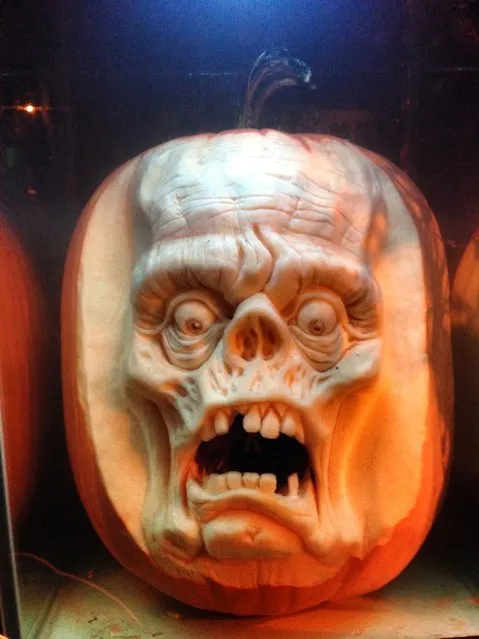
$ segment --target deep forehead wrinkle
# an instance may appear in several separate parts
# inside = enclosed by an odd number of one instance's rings
[[[215,292],[232,305],[252,295],[263,288],[271,276],[273,265],[273,257],[268,249],[258,237],[253,228],[245,233],[240,235],[218,236],[213,234],[178,239],[155,244],[146,256],[140,259],[134,273],[135,287],[139,292],[140,298],[146,295],[151,302],[155,299],[160,303],[179,291],[205,287]]]
[[[137,190],[138,202],[150,221],[155,239],[161,240],[200,235],[212,228],[219,233],[242,233],[246,227],[269,223],[276,228],[323,237],[359,255],[362,243],[377,196],[368,163],[359,151],[337,140],[326,138],[318,142],[314,139],[309,148],[291,136],[270,132],[266,135],[249,131],[191,138],[188,143],[171,144],[147,157],[140,171]]]

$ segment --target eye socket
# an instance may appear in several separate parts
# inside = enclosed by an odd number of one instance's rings
[[[314,337],[319,337],[327,335],[334,331],[338,323],[337,315],[333,307],[325,301],[315,299],[307,301],[299,310],[296,317],[296,324],[301,331]]]
[[[216,322],[217,317],[208,305],[198,300],[188,300],[179,304],[174,311],[173,316],[173,320],[178,331],[188,337],[195,337],[203,334]]]

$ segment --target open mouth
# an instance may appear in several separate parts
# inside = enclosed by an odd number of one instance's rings
[[[297,412],[283,405],[273,404],[250,404],[227,409],[219,409],[208,418],[203,434],[203,441],[198,448],[195,458],[199,482],[207,492],[214,495],[237,489],[245,488],[292,497],[299,497],[304,480],[314,478],[307,448],[303,444],[304,437],[301,419]]]

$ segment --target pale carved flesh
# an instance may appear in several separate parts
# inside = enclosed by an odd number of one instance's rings
[[[334,598],[376,589],[399,573],[416,552],[432,522],[447,466],[451,394],[447,279],[440,236],[433,217],[423,199],[402,174],[384,160],[340,140],[315,136],[289,136],[273,131],[239,131],[181,139],[156,148],[121,168],[105,183],[88,208],[71,254],[64,286],[64,370],[70,450],[80,493],[104,542],[124,564],[170,594],[198,606],[245,614],[288,612]],[[65,335],[74,321],[78,330],[74,345]]]

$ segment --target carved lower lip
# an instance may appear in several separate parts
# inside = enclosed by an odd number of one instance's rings
[[[314,482],[310,479],[304,480],[300,496],[295,498],[279,495],[275,493],[263,493],[257,490],[242,488],[217,495],[212,495],[202,488],[195,479],[191,478],[187,482],[186,491],[189,506],[201,524],[205,524],[228,511],[245,509],[265,515],[282,524],[294,532],[303,540],[311,538],[311,531],[317,528],[319,521],[317,510]]]

